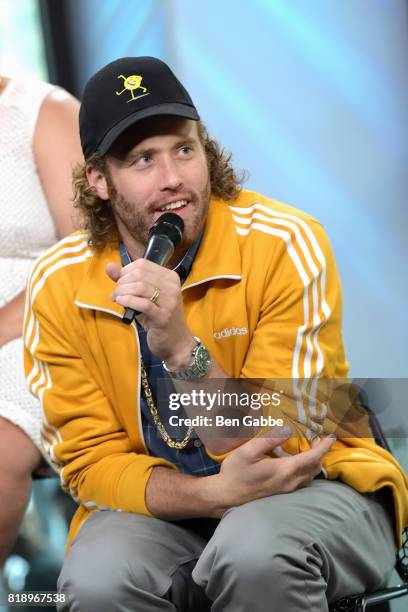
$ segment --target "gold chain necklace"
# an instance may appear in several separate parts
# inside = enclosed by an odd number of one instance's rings
[[[189,442],[191,438],[193,430],[193,427],[190,426],[184,439],[178,442],[174,441],[167,432],[161,420],[153,398],[152,392],[150,388],[143,362],[141,362],[141,375],[142,385],[147,404],[151,413],[155,425],[163,441],[171,448],[180,450],[185,448]]]

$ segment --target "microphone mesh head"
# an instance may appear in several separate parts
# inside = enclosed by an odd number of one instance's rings
[[[176,248],[181,241],[184,229],[184,223],[182,218],[177,214],[168,212],[160,216],[150,229],[149,234],[149,238],[154,235],[166,235]]]

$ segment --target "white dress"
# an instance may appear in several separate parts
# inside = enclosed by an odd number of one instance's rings
[[[0,98],[0,308],[7,303],[24,289],[29,272],[34,262],[41,252],[58,240],[37,170],[32,148],[34,132],[40,106],[46,96],[53,90],[54,86],[38,81],[16,79],[9,82]],[[21,427],[31,438],[36,445],[41,448],[40,440],[41,412],[39,402],[29,394],[25,384],[23,368],[23,343],[21,337],[0,347],[0,416],[4,417]]]

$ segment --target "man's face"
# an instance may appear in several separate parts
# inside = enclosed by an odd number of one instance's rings
[[[198,135],[197,122],[175,117],[156,117],[144,121],[127,130],[118,140],[109,152],[108,161],[109,172],[107,179],[109,196],[120,234],[132,256],[142,256],[146,244],[150,227],[163,213],[172,212],[182,217],[185,227],[182,243],[178,249],[179,254],[183,253],[198,237],[204,226],[210,198],[210,184],[206,156]]]

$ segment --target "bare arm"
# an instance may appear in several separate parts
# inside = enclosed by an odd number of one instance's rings
[[[24,291],[20,293],[4,306],[0,310],[0,346],[1,346],[14,339],[22,335],[22,331],[24,307],[25,293]]]
[[[34,135],[33,148],[39,175],[59,239],[74,231],[72,197],[72,167],[83,159],[79,140],[78,119],[79,105],[78,101],[63,90],[55,90],[47,96],[42,105],[38,117]],[[22,331],[25,295],[25,291],[22,291],[0,310],[0,346],[20,336]]]
[[[265,437],[252,439],[233,451],[223,462],[219,474],[201,478],[179,473],[165,467],[154,467],[146,487],[146,504],[151,513],[161,519],[176,520],[199,517],[220,518],[227,509],[260,498],[276,494],[287,493],[306,485],[321,471],[323,457],[333,445],[334,439],[329,437],[313,441],[311,449],[294,456],[279,458],[270,457],[268,453],[282,443],[282,438]]]
[[[78,123],[79,103],[76,99],[62,89],[56,89],[47,96],[42,105],[39,114],[34,135],[33,148],[40,178],[59,239],[74,231],[74,211],[72,203],[72,168],[78,163],[83,161],[80,144]]]

